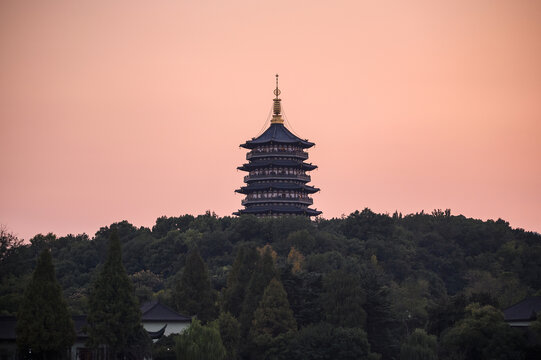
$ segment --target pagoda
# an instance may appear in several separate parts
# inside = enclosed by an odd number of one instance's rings
[[[318,192],[318,188],[308,185],[311,179],[307,172],[316,169],[315,165],[305,162],[308,158],[308,154],[305,150],[316,144],[302,139],[295,135],[285,127],[281,112],[281,100],[279,96],[281,92],[278,87],[278,75],[276,75],[276,85],[272,119],[269,128],[256,138],[247,141],[239,146],[250,150],[246,156],[248,162],[237,168],[248,173],[244,178],[246,185],[234,191],[246,195],[241,204],[245,207],[233,215],[249,214],[275,217],[285,215],[317,216],[322,212],[308,207],[313,204],[313,199],[309,195]]]

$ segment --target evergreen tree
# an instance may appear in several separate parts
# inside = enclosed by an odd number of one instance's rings
[[[297,324],[299,328],[306,326],[313,323],[317,323],[323,320],[325,315],[322,309],[320,298],[323,291],[322,276],[317,273],[307,272],[293,273],[291,266],[282,268],[280,278],[288,297],[289,304],[294,314]]]
[[[366,314],[362,306],[365,302],[365,296],[359,284],[359,280],[354,276],[342,270],[338,270],[331,273],[325,277],[323,282],[324,292],[321,297],[321,301],[323,309],[326,315],[326,321],[332,324],[343,327],[357,327],[364,328],[366,320]]]
[[[248,285],[255,268],[257,262],[259,258],[259,254],[255,248],[251,246],[250,247],[244,246],[239,249],[231,270],[227,279],[227,286],[223,293],[222,309],[226,312],[230,312],[233,316],[238,317],[240,315],[245,295],[245,290]]]
[[[240,342],[240,324],[230,313],[226,313],[222,312],[219,317],[217,321],[218,321],[219,328],[222,341],[227,352],[227,359],[234,360],[238,358],[238,350]]]
[[[264,358],[265,351],[272,347],[275,339],[280,335],[297,330],[297,325],[287,299],[287,295],[281,283],[274,277],[265,290],[262,298],[257,309],[254,314],[253,324],[250,330],[250,338],[255,346],[252,352],[251,358]]]
[[[241,313],[239,319],[241,326],[241,333],[243,337],[247,336],[253,320],[255,311],[263,295],[265,289],[273,278],[277,276],[271,252],[268,248],[259,259],[250,280],[243,303]]]
[[[407,337],[404,343],[402,344],[400,354],[400,360],[437,360],[437,340],[436,336],[427,334],[423,329],[415,329],[411,335]]]
[[[222,342],[217,323],[213,322],[206,326],[202,326],[200,321],[194,318],[190,327],[179,336],[177,337],[176,350],[178,360],[222,360],[226,358],[226,350]]]
[[[73,322],[66,303],[62,296],[61,288],[57,281],[50,251],[46,249],[40,254],[32,279],[25,292],[17,317],[17,343],[21,353],[27,358],[44,359],[60,359],[66,357],[69,349],[75,340],[75,332]]]
[[[142,358],[150,352],[151,341],[141,324],[141,313],[137,299],[134,294],[133,286],[122,263],[121,256],[121,245],[115,229],[111,234],[108,255],[106,260],[91,287],[89,298],[89,310],[87,321],[88,346],[95,348],[102,345],[107,345],[107,358],[131,356],[133,358]]]
[[[366,295],[366,302],[363,307],[367,314],[366,329],[368,340],[371,346],[372,351],[381,354],[383,358],[390,359],[398,357],[400,349],[399,336],[399,326],[391,309],[391,302],[388,285],[389,281],[387,276],[377,264],[372,262],[363,265],[360,275],[360,285]]]
[[[195,315],[203,322],[208,322],[216,317],[217,309],[215,301],[216,297],[214,292],[211,288],[210,281],[207,268],[197,249],[193,249],[189,254],[183,271],[180,280],[176,285],[173,291],[173,298],[176,308],[179,312],[191,315]]]

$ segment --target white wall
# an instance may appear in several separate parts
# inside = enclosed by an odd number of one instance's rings
[[[167,326],[165,330],[164,336],[167,336],[171,334],[177,334],[182,332],[190,326],[190,322],[174,322],[172,323],[167,323]],[[166,323],[162,321],[144,321],[143,326],[147,331],[151,332],[155,332],[161,329]]]

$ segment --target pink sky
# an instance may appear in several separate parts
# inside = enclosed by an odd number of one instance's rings
[[[100,227],[125,219],[137,226],[150,226],[161,215],[200,214],[209,209],[223,217],[240,208],[241,195],[233,192],[242,185],[243,173],[235,169],[245,161],[245,152],[237,145],[258,134],[265,122],[272,103],[275,72],[280,74],[281,99],[292,130],[317,144],[310,152],[310,160],[320,168],[312,173],[312,184],[322,189],[314,198],[314,205],[327,219],[367,207],[377,212],[405,213],[450,208],[453,213],[481,219],[505,219],[514,227],[541,232],[541,2],[536,0],[392,1],[253,1],[2,1],[0,5],[0,223],[26,240],[41,232],[94,234]]]

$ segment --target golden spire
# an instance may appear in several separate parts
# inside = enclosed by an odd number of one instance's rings
[[[273,116],[271,122],[271,124],[277,123],[279,124],[283,124],[284,120],[282,119],[281,112],[281,100],[279,96],[281,92],[279,89],[278,84],[278,79],[279,75],[277,73],[276,75],[276,87],[274,91],[275,97],[273,101],[274,101],[273,112]]]

